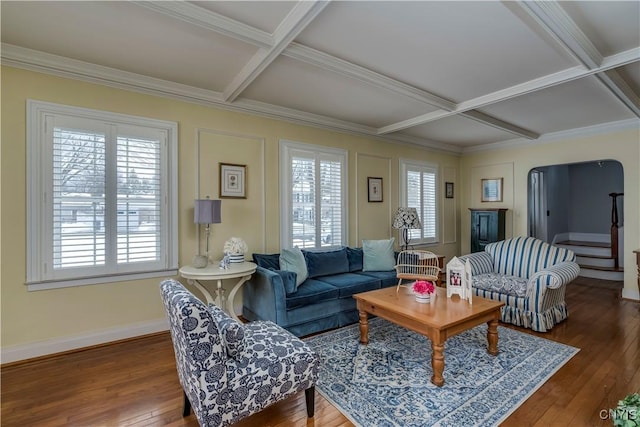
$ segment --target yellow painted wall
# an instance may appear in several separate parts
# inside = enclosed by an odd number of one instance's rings
[[[1,78],[2,95],[1,196],[2,211],[1,222],[1,329],[2,349],[90,335],[164,318],[156,279],[114,283],[32,292],[28,292],[24,284],[26,265],[26,100],[31,99],[179,122],[179,259],[181,265],[189,264],[198,247],[196,227],[193,223],[193,199],[208,195],[218,198],[218,162],[247,164],[248,198],[244,200],[223,199],[223,223],[212,226],[211,246],[213,256],[220,253],[225,240],[232,236],[245,237],[252,252],[277,252],[279,248],[279,140],[283,139],[348,149],[349,245],[356,246],[361,239],[398,236],[389,226],[398,202],[398,158],[403,157],[437,163],[448,175],[447,181],[458,176],[459,157],[409,146],[392,144],[376,139],[350,135],[157,97],[3,66]],[[449,258],[459,253],[459,237],[453,215],[442,215],[443,232],[449,242],[430,249]],[[384,177],[384,199],[383,203],[367,203],[366,176]],[[447,201],[447,210],[455,210],[457,198]],[[241,299],[239,294],[235,304],[238,312]]]
[[[466,254],[470,248],[470,217],[469,208],[509,208],[506,224],[506,237],[527,235],[527,180],[529,171],[534,167],[566,164],[606,159],[618,160],[623,165],[625,194],[624,205],[624,263],[625,267],[624,280],[625,289],[623,295],[633,296],[638,294],[634,253],[632,251],[640,247],[640,130],[635,129],[585,137],[570,138],[552,143],[540,143],[532,142],[526,145],[495,151],[483,151],[465,155],[461,160],[460,167],[463,190],[461,208],[461,251]],[[480,192],[481,178],[504,177],[503,203],[481,202]]]
[[[246,200],[223,199],[223,223],[212,226],[211,248],[214,258],[228,237],[239,236],[247,240],[251,252],[277,252],[279,248],[279,140],[283,139],[348,149],[349,245],[358,245],[361,239],[399,236],[390,226],[392,216],[398,205],[398,158],[410,158],[436,163],[440,166],[441,244],[430,249],[449,258],[469,251],[469,207],[507,207],[511,211],[507,218],[508,235],[526,235],[526,178],[530,169],[537,166],[613,158],[623,163],[625,179],[625,291],[637,291],[633,258],[630,251],[640,247],[640,136],[637,129],[546,144],[533,142],[527,146],[469,154],[461,157],[404,145],[392,144],[376,139],[350,135],[142,94],[2,66],[1,83],[1,214],[0,218],[1,252],[0,296],[2,350],[92,335],[164,318],[159,297],[158,280],[142,280],[33,292],[28,292],[24,284],[26,265],[26,99],[32,99],[179,122],[179,259],[181,265],[189,264],[198,247],[197,229],[193,222],[193,199],[210,195],[217,199],[219,162],[247,164],[248,196]],[[503,203],[480,203],[480,178],[504,176]],[[367,176],[383,177],[384,202],[367,203]],[[455,199],[443,199],[444,181],[454,182]],[[236,312],[240,307],[241,295],[237,295]]]

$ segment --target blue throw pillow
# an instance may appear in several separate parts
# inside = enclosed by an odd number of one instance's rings
[[[284,287],[287,294],[291,294],[296,292],[298,287],[297,282],[297,273],[291,271],[281,270],[277,270],[269,269],[280,276],[283,282]]]
[[[309,278],[350,272],[349,271],[349,263],[346,249],[344,248],[334,251],[322,251],[318,252],[304,251],[304,256],[306,260],[309,276]]]
[[[346,250],[349,263],[349,272],[359,271],[363,269],[363,252],[362,248],[353,248],[347,247]]]
[[[280,269],[295,272],[297,276],[296,279],[296,288],[306,280],[308,276],[307,266],[305,260],[305,258],[300,249],[296,247],[291,249],[282,249],[279,259]]]
[[[279,270],[280,268],[279,259],[280,255],[279,253],[271,254],[261,254],[253,253],[253,261],[260,267],[268,269]]]
[[[363,271],[389,271],[394,269],[396,261],[394,257],[394,253],[393,246],[395,238],[393,238],[386,240],[362,240],[363,260]]]

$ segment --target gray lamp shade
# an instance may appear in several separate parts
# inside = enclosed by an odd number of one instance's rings
[[[196,199],[194,202],[194,223],[199,224],[208,224],[221,223],[221,200],[203,199]]]
[[[393,222],[392,227],[398,229],[421,229],[422,227],[420,219],[417,212],[416,208],[399,207],[394,218]]]

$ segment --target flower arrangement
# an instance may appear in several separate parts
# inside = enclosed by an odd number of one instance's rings
[[[433,283],[429,281],[419,280],[412,285],[412,291],[417,294],[428,295],[435,293],[435,287]]]
[[[244,255],[248,251],[248,247],[245,241],[241,238],[233,237],[225,242],[223,250],[225,254],[237,254]]]

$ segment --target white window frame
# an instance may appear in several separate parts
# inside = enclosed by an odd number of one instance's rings
[[[400,166],[399,168],[400,178],[399,176],[400,189],[399,206],[407,207],[408,193],[407,173],[410,171],[417,171],[423,173],[431,173],[435,174],[434,206],[435,212],[435,233],[433,237],[424,237],[424,223],[420,211],[419,214],[423,227],[420,238],[411,238],[409,242],[413,245],[434,245],[439,243],[440,229],[440,194],[439,190],[440,186],[439,166],[435,163],[405,159],[399,159]]]
[[[348,238],[348,190],[348,173],[347,169],[348,159],[348,154],[347,150],[281,139],[279,143],[280,163],[280,248],[289,248],[293,246],[292,196],[291,191],[292,186],[291,177],[291,159],[296,152],[305,155],[319,156],[326,155],[340,158],[341,166],[341,197],[342,203],[340,212],[341,216],[341,245],[319,246],[316,242],[316,248],[306,248],[312,251],[326,250],[337,247],[347,246]],[[317,227],[321,227],[321,221],[317,221]],[[315,212],[320,211],[319,206]],[[317,180],[318,186],[321,181]],[[318,235],[318,229],[315,234]]]
[[[63,105],[34,100],[27,100],[27,260],[26,284],[29,291],[103,283],[136,280],[177,274],[178,262],[178,219],[177,123],[173,122]],[[82,121],[87,120],[102,122],[108,127],[113,126],[151,129],[159,135],[162,142],[160,147],[161,193],[160,224],[160,261],[133,265],[122,264],[105,269],[93,269],[94,273],[85,268],[71,269],[56,272],[53,267],[53,246],[52,213],[46,210],[52,196],[50,183],[53,176],[52,140],[47,137],[47,123],[54,118]],[[115,165],[107,163],[106,176],[110,176]],[[117,233],[117,227],[111,227],[112,232]]]

